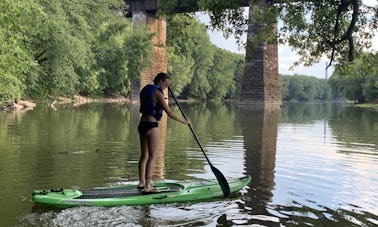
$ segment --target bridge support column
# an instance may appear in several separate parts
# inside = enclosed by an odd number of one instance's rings
[[[278,48],[277,43],[273,43],[273,44],[262,41],[256,41],[258,40],[257,36],[264,27],[264,22],[258,22],[254,21],[248,27],[247,44],[245,65],[240,97],[240,103],[249,105],[255,107],[273,109],[280,108],[282,103],[281,98],[281,92],[278,71]],[[251,3],[249,9],[249,18],[253,21],[255,6],[263,10],[267,1],[261,1],[256,5]],[[273,33],[277,32],[275,29]]]
[[[151,32],[157,33],[152,40],[153,45],[152,63],[141,75],[140,79],[131,81],[131,87],[130,100],[132,103],[139,102],[139,92],[145,85],[153,83],[153,79],[156,74],[160,72],[167,72],[167,64],[166,41],[166,20],[161,18],[157,18],[156,15],[148,13],[144,11],[137,12],[133,12],[133,22],[134,30],[138,28],[142,28],[148,26]]]

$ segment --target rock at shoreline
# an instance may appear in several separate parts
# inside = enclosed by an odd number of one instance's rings
[[[14,103],[9,103],[0,109],[3,109],[5,111],[13,111],[17,112],[22,110],[23,111],[32,110],[35,106],[36,108],[36,103],[30,101],[22,100],[18,100],[18,99],[13,102]]]
[[[34,102],[22,100],[18,100],[17,99],[16,104],[23,106],[23,108],[32,108],[36,107],[36,104]]]

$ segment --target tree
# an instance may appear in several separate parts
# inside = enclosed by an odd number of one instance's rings
[[[261,0],[241,1],[243,0],[221,0],[217,1],[209,0],[202,0],[195,4],[188,4],[185,0],[183,4],[187,4],[186,10],[199,11],[206,11],[210,16],[212,28],[222,30],[226,35],[233,33],[238,37],[244,34],[247,28],[248,20],[244,15],[240,5],[246,5],[247,1],[251,3],[251,7],[255,7],[255,15],[250,19],[253,21],[263,23],[267,31],[261,31],[262,35],[258,37],[262,40],[267,40],[267,38],[272,38],[271,33],[272,24],[276,24],[278,18],[282,21],[282,25],[279,30],[278,39],[281,43],[287,43],[301,56],[296,64],[303,63],[306,65],[310,65],[319,61],[324,54],[330,59],[330,64],[341,57],[349,58],[349,61],[353,60],[355,55],[361,52],[363,47],[371,47],[371,39],[377,30],[378,24],[378,8],[363,4],[361,0],[319,0],[307,1],[275,0],[271,1]],[[177,11],[176,0],[167,0],[162,2],[162,12],[169,15]],[[264,5],[263,10],[260,10],[258,5]]]
[[[30,48],[33,37],[35,37],[39,31],[38,29],[42,26],[42,20],[46,17],[40,6],[36,4],[31,0],[4,0],[0,2],[0,87],[0,101],[10,101],[16,98],[20,98],[25,94],[26,88],[25,81],[32,75],[28,72],[37,66],[37,64],[33,58],[33,53]]]
[[[125,5],[124,0],[102,0],[73,1],[67,0],[56,1],[40,0],[5,0],[0,2],[0,100],[10,102],[17,98],[29,97],[34,98],[41,98],[61,96],[69,97],[75,94],[87,94],[96,95],[108,92],[115,92],[126,95],[129,91],[129,80],[138,76],[150,63],[150,56],[152,52],[151,34],[146,30],[132,32],[132,23],[123,16]]]
[[[213,65],[208,73],[208,80],[211,81],[211,89],[207,96],[212,99],[222,100],[226,98],[231,98],[236,92],[237,87],[235,80],[239,66],[239,64],[242,60],[242,55],[235,54],[225,50],[217,48],[213,45],[214,51],[214,56]]]
[[[285,101],[326,101],[331,99],[331,91],[330,87],[325,79],[320,79],[313,77],[301,75],[295,75],[292,76],[288,75],[281,75],[281,83],[282,99]]]
[[[339,91],[341,93],[347,98],[351,100],[356,100],[359,102],[372,101],[378,98],[378,54],[366,53],[358,56],[355,62],[350,64],[341,63],[335,66],[335,70],[333,74],[330,79],[330,84],[333,90]]]
[[[194,74],[192,69],[194,68],[195,61],[191,53],[198,43],[197,39],[198,31],[201,26],[201,24],[193,18],[188,15],[184,14],[179,14],[167,19],[167,39],[168,71],[174,81],[172,85],[173,89],[178,93],[176,94],[181,94],[185,86],[186,86],[190,83],[192,79]]]
[[[175,91],[183,97],[206,99],[220,99],[236,97],[238,87],[235,78],[241,76],[243,57],[242,55],[232,53],[221,49],[211,44],[205,26],[194,17],[187,14],[179,14],[168,18],[167,23],[168,27],[167,32],[168,71],[174,83],[171,85]]]
[[[77,93],[90,94],[100,94],[105,91],[117,91],[121,93],[127,93],[128,86],[127,79],[127,56],[124,44],[130,36],[131,27],[130,22],[126,21],[122,14],[120,16],[117,11],[110,10],[110,5],[116,8],[125,3],[119,0],[91,1],[82,2],[62,0],[64,1],[57,1],[35,0],[41,5],[48,16],[40,36],[36,37],[34,41],[34,51],[39,67],[38,78],[30,82],[29,89],[31,94],[44,97],[49,95],[54,96],[72,96]]]
[[[207,94],[212,88],[207,76],[209,70],[213,64],[213,49],[205,26],[189,15],[178,15],[168,19],[168,30],[167,40],[168,52],[168,70],[172,78],[175,82],[172,87],[178,90],[178,92],[183,91],[181,94],[185,97],[194,98],[205,99],[207,98]],[[169,28],[173,28],[170,31]]]

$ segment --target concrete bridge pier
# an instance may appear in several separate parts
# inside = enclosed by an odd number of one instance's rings
[[[132,103],[139,102],[139,92],[144,86],[148,84],[153,83],[153,79],[156,74],[160,72],[167,72],[167,65],[166,40],[166,19],[158,18],[155,14],[144,11],[140,11],[136,12],[133,11],[132,18],[134,30],[143,28],[147,26],[155,35],[152,40],[153,46],[152,63],[142,74],[139,79],[133,80],[131,81],[131,85],[130,100]]]

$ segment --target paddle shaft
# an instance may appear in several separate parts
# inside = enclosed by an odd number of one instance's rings
[[[197,135],[191,125],[192,124],[188,124],[189,127],[195,139],[206,159],[211,168],[212,171],[216,177],[220,185],[224,195],[226,198],[230,193],[230,188],[228,183],[226,179],[219,169],[213,166],[206,154],[201,144]],[[169,92],[174,99],[182,114],[185,120],[187,120],[187,117],[181,106],[178,102],[172,91],[170,87],[168,87]]]
[[[197,135],[191,125],[192,124],[188,124],[189,127],[196,141],[205,157],[208,163],[212,166],[212,165],[204,150],[204,149],[201,144]],[[170,87],[168,87],[169,92],[173,98],[174,98],[175,102],[179,108],[185,120],[187,120],[187,117],[181,106],[179,104]]]

